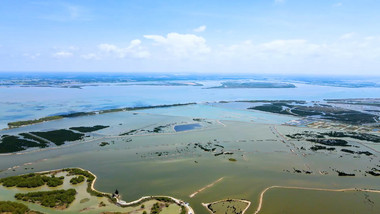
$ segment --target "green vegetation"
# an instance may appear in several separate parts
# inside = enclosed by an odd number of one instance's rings
[[[87,178],[92,180],[94,180],[95,177],[89,172],[81,169],[75,168],[66,168],[68,169],[64,169],[62,170],[68,172],[68,175],[82,175]]]
[[[363,140],[372,142],[376,143],[380,143],[380,136],[372,134],[367,133],[363,133],[347,132],[338,132],[332,131],[334,132],[323,133],[331,137],[348,137],[359,140]]]
[[[360,99],[325,99],[328,103],[341,104],[357,105],[372,106],[380,107],[380,100],[375,98],[376,99],[371,99],[365,98],[367,99],[362,99],[358,98]]]
[[[373,134],[357,132],[342,132],[338,131],[324,132],[317,132],[305,131],[301,133],[290,134],[286,135],[287,137],[300,140],[308,138],[318,138],[318,140],[314,139],[314,140],[307,139],[309,141],[315,142],[319,143],[322,142],[334,143],[332,140],[334,139],[323,139],[327,137],[338,138],[354,138],[352,139],[367,141],[375,143],[380,143],[380,136]],[[336,141],[344,144],[344,145],[348,144],[339,139],[339,142],[336,138],[335,142]],[[330,140],[331,142],[327,142]]]
[[[12,122],[8,123],[8,127],[10,128],[14,128],[26,125],[29,125],[44,122],[54,120],[62,119],[64,117],[60,116],[48,116],[50,117],[45,117],[38,119],[31,120],[21,121]]]
[[[80,133],[76,133],[70,130],[60,129],[61,130],[56,130],[44,132],[40,132],[22,133],[19,134],[20,136],[9,135],[5,135],[1,136],[0,147],[0,153],[10,153],[15,152],[22,151],[28,148],[38,147],[39,148],[45,148],[49,146],[49,141],[53,142],[58,146],[63,144],[67,141],[73,141],[78,140],[83,138],[84,134]],[[24,138],[19,137],[21,136]]]
[[[214,203],[208,205],[208,209],[213,213],[218,214],[233,214],[242,213],[244,209],[248,206],[248,203],[243,201],[228,199],[230,200],[221,201]]]
[[[156,214],[160,213],[162,209],[159,203],[158,202],[154,204],[153,205],[151,208],[150,214]]]
[[[30,132],[33,134],[37,136],[41,137],[50,141],[54,143],[59,146],[60,145],[64,144],[67,141],[75,141],[83,138],[84,134],[80,133],[76,133],[72,131],[64,129],[61,129],[57,130],[42,132]]]
[[[64,177],[63,176],[59,177],[55,177],[54,174],[52,177],[44,176],[42,176],[42,178],[46,183],[49,187],[55,187],[59,186],[63,184]]]
[[[101,207],[105,207],[107,205],[102,201],[101,201],[98,206]]]
[[[131,135],[133,134],[138,131],[136,129],[132,129],[134,130],[131,130],[127,132],[121,134],[118,136]]]
[[[39,187],[45,185],[45,184],[50,187],[55,187],[59,186],[63,184],[64,177],[63,176],[59,177],[52,176],[52,177],[42,175],[34,173],[29,174],[17,176],[13,176],[0,179],[0,182],[3,186],[10,187],[31,188]]]
[[[222,85],[214,87],[209,87],[212,88],[295,88],[297,87],[293,84],[287,83],[267,82],[223,82]]]
[[[8,127],[11,128],[16,128],[25,125],[30,125],[47,121],[56,120],[66,118],[95,115],[98,113],[100,114],[117,112],[126,111],[131,111],[147,109],[156,108],[161,108],[174,107],[178,106],[193,105],[197,103],[185,103],[183,104],[159,105],[154,106],[136,107],[131,107],[112,109],[99,111],[83,112],[78,112],[53,116],[45,117],[37,119],[31,120],[21,121],[17,121],[8,123]],[[72,127],[75,128],[83,128],[81,127]],[[83,127],[86,128],[90,128],[88,127]]]
[[[65,114],[60,116],[70,118],[74,117],[78,117],[85,116],[94,115],[97,113],[95,112],[73,112],[75,113]]]
[[[29,133],[20,133],[19,135],[23,136],[24,138],[36,141],[39,143],[41,148],[49,147],[48,146],[48,142],[41,139],[32,135]]]
[[[110,126],[96,125],[95,126],[89,127],[79,126],[81,127],[73,127],[69,128],[69,129],[78,131],[83,133],[96,131],[99,130],[104,129],[109,127]]]
[[[165,197],[153,197],[154,199],[158,201],[165,202],[174,203],[174,202],[171,198]]]
[[[79,177],[73,177],[70,181],[70,183],[74,185],[77,184],[81,183],[86,179],[82,176],[77,176]]]
[[[14,136],[4,135],[1,137],[0,146],[0,153],[8,153],[21,151],[25,149],[25,148],[38,147],[42,147],[44,146],[36,142],[25,139],[21,139],[17,136]]]
[[[368,123],[375,123],[375,115],[365,113],[358,111],[336,107],[328,105],[320,104],[315,104],[311,106],[301,105],[297,105],[287,102],[273,101],[275,102],[268,103],[258,106],[251,107],[247,109],[258,110],[268,112],[281,114],[292,115],[303,117],[315,117],[319,119],[326,119],[339,122],[358,125]]]
[[[181,206],[181,210],[180,214],[187,214],[186,208],[183,206]]]
[[[102,142],[98,145],[102,147],[109,145],[109,143],[107,142]]]
[[[153,131],[153,132],[158,133],[162,131],[162,129],[166,127],[167,126],[158,126],[154,128]]]
[[[31,213],[36,214],[40,212],[32,211],[25,205],[17,202],[5,201],[0,201],[0,213],[4,213],[21,214],[26,214]]]
[[[331,151],[335,151],[335,148],[322,146],[318,145],[313,145],[315,146],[310,147],[310,150],[314,151],[323,150]]]
[[[228,160],[232,162],[236,162],[237,160],[234,158],[229,158]]]
[[[180,106],[193,105],[197,103],[185,103],[183,104],[179,104],[161,105],[152,106],[134,107],[130,107],[114,109],[106,110],[99,111],[100,114],[116,112],[127,111],[132,111],[148,109],[157,108],[162,108],[175,107]]]
[[[42,206],[55,208],[65,206],[66,208],[74,201],[76,193],[77,193],[75,189],[69,189],[67,190],[62,190],[44,191],[25,193],[26,194],[20,193],[16,194],[15,197],[16,199],[29,202],[41,204]]]
[[[351,147],[351,145],[349,145],[347,141],[340,139],[307,139],[307,141],[308,141],[324,145],[329,146],[336,146],[347,147]]]
[[[88,183],[87,187],[87,191],[90,195],[98,197],[102,197],[106,196],[110,198],[112,198],[107,194],[101,193],[95,190],[92,190],[91,185],[95,178],[95,176],[89,172],[78,168],[68,168],[62,170],[68,172],[68,175],[81,175],[87,178],[87,183]]]

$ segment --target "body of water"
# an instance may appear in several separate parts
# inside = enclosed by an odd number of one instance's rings
[[[196,128],[198,128],[202,126],[199,124],[185,124],[183,125],[178,125],[174,126],[174,130],[177,132],[192,130]]]
[[[86,86],[81,89],[73,88],[20,87],[0,87],[0,128],[6,128],[8,122],[33,119],[51,115],[82,111],[90,111],[123,107],[129,107],[153,105],[182,103],[195,102],[210,102],[226,100],[228,101],[239,100],[266,100],[289,99],[316,101],[331,98],[375,98],[379,96],[380,92],[380,88],[350,88],[297,84],[297,88],[248,89],[243,88],[235,89],[204,89],[217,84],[215,81],[200,82],[205,85],[201,87],[189,86],[161,86],[139,85],[122,86],[114,84],[94,86]]]

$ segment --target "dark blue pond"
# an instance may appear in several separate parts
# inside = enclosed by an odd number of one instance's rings
[[[197,128],[201,127],[201,125],[197,123],[193,124],[189,124],[181,125],[176,125],[174,128],[176,132],[191,130]]]

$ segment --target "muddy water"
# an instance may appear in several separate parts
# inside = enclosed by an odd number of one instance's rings
[[[232,121],[221,121],[222,124],[215,122],[208,127],[189,131],[174,133],[149,134],[142,136],[133,136],[117,137],[118,133],[136,127],[140,128],[150,126],[164,125],[170,123],[178,123],[189,122],[191,118],[161,116],[142,114],[125,116],[125,127],[117,122],[111,122],[115,118],[111,116],[102,116],[105,124],[113,125],[110,129],[97,132],[110,138],[90,141],[78,145],[52,150],[30,153],[23,155],[0,156],[0,169],[6,169],[15,165],[21,165],[14,170],[7,170],[0,173],[1,177],[37,171],[49,170],[66,167],[80,167],[91,171],[99,177],[94,187],[101,191],[112,192],[117,188],[126,201],[136,200],[142,196],[151,195],[169,195],[189,202],[194,209],[196,213],[207,213],[206,209],[201,206],[201,202],[211,202],[228,198],[246,199],[253,202],[247,213],[252,213],[256,210],[260,193],[264,189],[269,186],[275,185],[329,188],[346,188],[351,187],[380,189],[378,178],[357,173],[356,177],[338,177],[330,167],[349,172],[360,169],[364,171],[369,167],[380,162],[377,157],[370,159],[365,156],[357,158],[339,153],[331,153],[304,151],[298,151],[295,147],[306,146],[307,142],[291,142],[283,143],[280,135],[274,131],[273,125]],[[264,206],[267,213],[277,213],[275,209],[267,208],[269,204],[279,204],[279,209],[288,204],[280,202],[286,196],[283,191],[272,190],[265,199]],[[223,146],[225,151],[229,151],[234,154],[216,156],[212,153],[204,151],[196,147],[195,143],[207,144],[209,142]],[[292,196],[295,200],[313,197],[321,204],[327,203],[333,214],[336,209],[333,205],[328,204],[329,197],[318,197],[308,191],[299,191]],[[224,176],[222,181],[190,198],[188,195]],[[281,135],[299,128],[276,125]],[[311,175],[293,173],[293,168],[313,171]],[[351,197],[356,203],[350,203],[345,206],[355,208],[357,203],[367,203],[363,200]],[[338,205],[349,197],[337,195],[334,199]],[[66,126],[54,120],[54,123],[43,123],[46,129],[52,124],[59,126]],[[305,203],[299,213],[304,209],[313,208],[312,204]],[[105,140],[111,144],[100,148],[99,143]],[[321,213],[316,209],[310,209],[307,213]],[[318,174],[319,170],[328,171],[327,175]],[[227,158],[235,158],[237,162],[231,162]],[[126,138],[131,138],[132,142],[125,142]],[[22,165],[31,161],[32,165]],[[373,198],[379,197],[373,194]]]

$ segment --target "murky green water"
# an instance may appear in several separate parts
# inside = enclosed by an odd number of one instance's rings
[[[380,183],[377,177],[366,176],[356,171],[357,177],[340,177],[331,169],[336,168],[349,172],[356,170],[364,170],[379,163],[377,156],[371,158],[364,156],[357,158],[339,153],[328,154],[323,152],[299,151],[291,152],[297,147],[306,146],[307,142],[293,142],[283,143],[278,133],[284,134],[301,128],[285,127],[278,125],[267,125],[249,122],[227,121],[214,121],[206,127],[185,132],[168,131],[168,133],[118,137],[120,133],[136,128],[144,128],[174,123],[178,124],[191,122],[192,118],[156,115],[145,112],[134,115],[130,113],[118,113],[56,121],[2,132],[2,134],[54,128],[65,128],[75,125],[111,125],[111,128],[99,131],[94,137],[105,136],[109,137],[72,146],[46,151],[29,153],[22,155],[0,156],[0,169],[5,169],[18,165],[15,171],[7,170],[0,173],[1,177],[37,171],[56,169],[66,167],[80,167],[91,171],[99,177],[94,187],[101,191],[112,192],[117,188],[127,202],[148,195],[170,195],[190,203],[196,213],[208,213],[201,203],[233,198],[250,200],[252,204],[247,213],[253,213],[256,209],[260,193],[266,187],[274,185],[332,188],[344,188],[351,187],[380,189]],[[319,204],[325,204],[330,213],[336,212],[335,204],[342,204],[347,200],[356,203],[346,203],[348,213],[372,213],[370,209],[363,209],[367,212],[361,212],[363,206],[358,204],[364,203],[360,197],[338,194],[333,196],[317,195],[324,192],[314,193],[307,191],[293,191],[272,190],[265,196],[263,213],[277,213],[288,210],[287,203],[297,205],[297,200],[310,197]],[[211,153],[193,147],[195,143],[207,144],[207,142],[213,142],[224,146],[224,150],[235,154],[215,156]],[[317,209],[313,209],[314,203],[305,203],[293,213],[322,213]],[[190,198],[188,195],[224,176],[222,181]],[[293,168],[313,171],[311,175],[293,173]],[[101,141],[108,141],[111,145],[103,147],[98,146]],[[370,194],[376,204],[380,195]],[[318,171],[327,171],[328,175],[321,175]],[[156,152],[168,152],[160,157]],[[236,163],[229,161],[230,157],[237,159]],[[334,197],[334,204],[330,204],[330,197]],[[132,142],[125,142],[126,138],[131,138]],[[32,165],[22,165],[32,161]],[[271,209],[272,204],[276,204],[276,208]],[[287,202],[283,202],[285,197]]]

